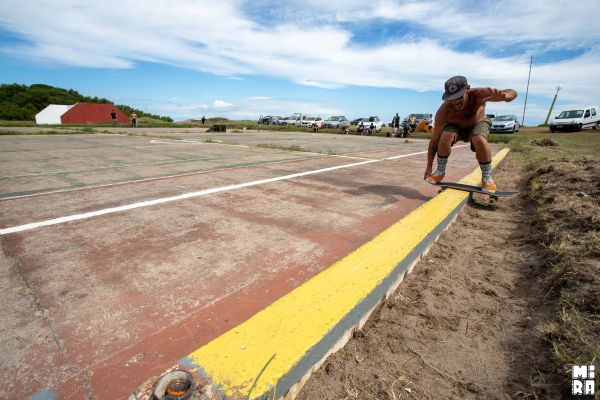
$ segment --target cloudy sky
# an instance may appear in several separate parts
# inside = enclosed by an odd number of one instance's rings
[[[590,0],[418,1],[364,0],[253,0],[194,0],[148,1],[0,0],[0,83],[43,83],[79,91],[85,95],[104,97],[154,113],[181,119],[220,116],[236,119],[256,118],[261,114],[288,115],[297,111],[325,116],[342,114],[352,118],[378,114],[386,123],[395,114],[435,112],[440,104],[444,80],[454,75],[466,75],[471,85],[516,89],[520,95],[513,103],[489,103],[487,112],[523,114],[530,57],[534,56],[525,121],[526,125],[543,123],[558,84],[561,88],[556,108],[600,103],[600,0]]]

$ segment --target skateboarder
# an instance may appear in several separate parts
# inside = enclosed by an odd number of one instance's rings
[[[491,148],[487,140],[491,125],[491,120],[485,115],[485,102],[490,101],[498,102],[502,101],[509,102],[517,98],[517,91],[510,89],[501,90],[493,88],[471,88],[464,76],[454,76],[445,82],[445,91],[442,97],[443,102],[436,114],[432,138],[429,143],[426,169],[423,177],[428,183],[436,184],[444,179],[446,164],[451,151],[451,147],[458,139],[471,143],[471,149],[476,152],[476,157],[482,171],[482,187],[484,191],[491,193],[496,192],[496,184],[491,175]],[[432,173],[433,158],[437,153],[437,169]]]

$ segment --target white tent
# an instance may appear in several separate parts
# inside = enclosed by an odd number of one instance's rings
[[[71,108],[74,106],[72,105],[57,105],[51,104],[41,111],[35,115],[36,124],[61,124],[61,116]]]

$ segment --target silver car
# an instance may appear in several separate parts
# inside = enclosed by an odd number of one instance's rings
[[[520,125],[518,118],[514,115],[500,115],[495,117],[492,121],[491,132],[508,132],[513,133],[519,131]]]
[[[324,121],[324,124],[326,128],[337,128],[346,127],[350,125],[350,124],[346,117],[344,116],[333,116]]]

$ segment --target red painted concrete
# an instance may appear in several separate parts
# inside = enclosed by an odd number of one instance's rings
[[[112,123],[111,113],[114,109],[117,115],[117,124],[129,124],[129,117],[123,113],[118,107],[112,104],[77,103],[74,106],[61,116],[61,120],[62,124],[83,124],[106,123]]]
[[[10,391],[14,398],[26,398],[38,390],[55,389],[60,399],[80,399],[93,395],[97,400],[126,398],[142,381],[173,365],[182,357],[239,324],[381,232],[434,195],[438,189],[423,183],[421,175],[425,156],[414,156],[393,161],[385,161],[311,176],[93,218],[0,237],[7,266],[9,287],[25,288],[18,293],[27,307],[7,301],[7,308],[15,308],[15,333],[24,337],[10,339],[16,348],[13,360],[21,362],[2,365],[1,378],[12,377],[2,390]],[[131,184],[0,202],[0,226],[14,225],[153,198],[354,162],[348,159],[317,157],[290,163],[260,165],[202,175]],[[447,177],[456,180],[477,166],[469,148],[455,149]],[[421,148],[397,148],[372,152],[378,158],[424,150],[424,142]],[[30,334],[22,333],[24,325],[30,326]],[[214,148],[201,148],[210,154]]]

